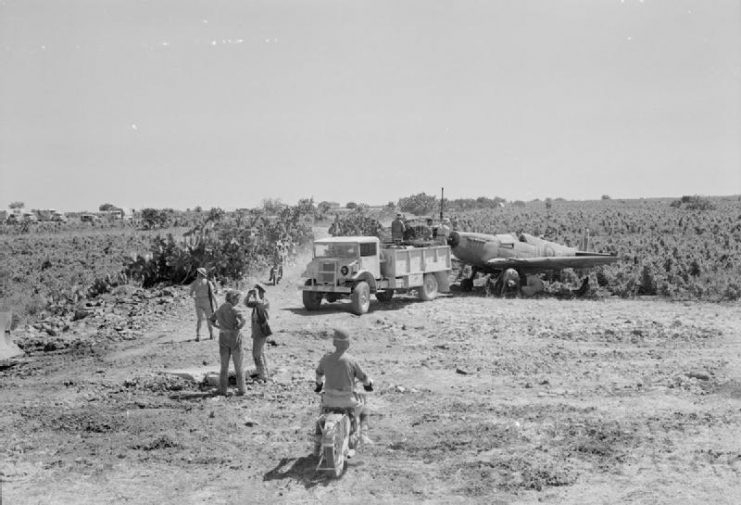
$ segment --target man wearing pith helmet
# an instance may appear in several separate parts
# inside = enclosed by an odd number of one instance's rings
[[[229,290],[226,295],[226,300],[209,319],[219,331],[219,336],[220,369],[219,394],[226,396],[228,387],[228,372],[230,357],[234,363],[238,395],[243,395],[245,391],[243,360],[243,340],[241,330],[244,326],[246,321],[238,306],[241,295],[239,291]]]
[[[362,369],[356,360],[346,351],[350,347],[351,339],[349,334],[345,329],[337,328],[333,330],[333,343],[335,350],[322,357],[316,370],[316,385],[315,392],[320,392],[324,387],[325,393],[322,400],[322,406],[340,408],[354,408],[358,406],[359,402],[355,393],[355,380],[361,381],[366,391],[373,391],[373,383],[371,379]],[[364,408],[359,415],[361,437],[365,443],[372,443],[368,436],[367,413]]]
[[[245,305],[252,308],[251,321],[251,325],[253,344],[252,352],[256,370],[254,376],[255,381],[261,383],[267,382],[269,375],[268,366],[264,351],[266,342],[271,332],[268,324],[270,303],[266,295],[266,287],[258,281],[249,292],[245,300]]]
[[[216,303],[214,295],[215,289],[214,285],[207,277],[207,270],[201,267],[197,269],[197,279],[191,283],[189,292],[194,301],[197,319],[196,330],[196,341],[200,341],[200,333],[202,322],[205,318],[207,322],[208,331],[211,339],[213,339],[213,332],[212,325],[208,318],[214,313]]]

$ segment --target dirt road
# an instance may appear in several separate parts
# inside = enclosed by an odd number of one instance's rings
[[[426,303],[404,296],[382,305],[374,302],[371,313],[356,318],[345,303],[331,304],[312,314],[302,310],[297,266],[280,286],[269,288],[277,347],[266,349],[274,380],[266,385],[249,384],[246,397],[217,397],[193,383],[163,373],[181,368],[218,367],[218,352],[214,341],[194,342],[194,317],[183,289],[162,316],[146,325],[138,338],[110,343],[71,346],[60,351],[37,353],[0,372],[2,503],[178,503],[595,503],[737,504],[741,496],[741,307],[651,300],[504,300],[457,293]],[[332,347],[323,332],[338,324],[350,329],[354,337],[351,351],[374,377],[377,391],[370,398],[373,445],[352,459],[340,481],[315,474],[311,436],[318,398],[313,392],[313,370],[322,353]]]

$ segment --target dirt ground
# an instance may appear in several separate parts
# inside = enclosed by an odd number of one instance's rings
[[[266,348],[274,379],[266,385],[248,384],[247,396],[216,397],[208,388],[164,372],[194,367],[219,368],[215,341],[194,342],[194,314],[184,289],[178,289],[173,302],[129,339],[102,341],[94,339],[95,328],[74,332],[75,345],[33,353],[0,372],[2,504],[197,503],[438,503],[741,504],[741,305],[670,303],[654,299],[620,300],[499,299],[455,292],[428,303],[403,295],[385,304],[374,302],[370,313],[358,318],[340,301],[311,314],[302,309],[298,265],[279,286],[269,288],[276,345]],[[311,438],[319,397],[313,393],[313,370],[321,355],[332,346],[322,335],[336,324],[351,329],[354,340],[350,351],[375,379],[376,392],[369,396],[373,444],[352,459],[339,481],[315,473]]]

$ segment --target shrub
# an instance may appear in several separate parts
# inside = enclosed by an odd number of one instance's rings
[[[125,274],[133,279],[141,281],[144,287],[150,287],[158,283],[186,283],[194,279],[197,268],[204,267],[218,280],[224,283],[229,280],[238,281],[254,270],[271,262],[275,252],[276,240],[286,240],[295,245],[303,245],[312,239],[311,219],[306,220],[305,208],[285,206],[280,210],[278,216],[267,216],[263,211],[254,211],[245,215],[238,213],[228,218],[220,217],[214,222],[212,214],[200,225],[185,233],[183,241],[176,240],[171,233],[164,237],[158,235],[151,240],[149,255],[137,255],[125,263]]]
[[[657,291],[657,285],[653,275],[652,270],[648,265],[644,265],[642,269],[640,281],[638,287],[638,295],[656,295]]]
[[[723,293],[723,298],[729,301],[735,301],[741,299],[741,284],[734,281],[730,281],[726,287]]]
[[[673,201],[670,205],[674,208],[683,208],[694,211],[706,211],[715,209],[715,205],[707,199],[697,195],[691,196],[686,195],[681,197],[681,199]]]

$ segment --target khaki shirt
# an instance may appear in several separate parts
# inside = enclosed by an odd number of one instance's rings
[[[215,324],[218,329],[226,331],[237,331],[243,327],[245,323],[245,319],[241,311],[236,307],[227,302],[225,302],[215,311],[213,315],[209,318],[211,322]]]
[[[336,391],[346,393],[353,393],[355,385],[355,379],[364,382],[368,380],[367,376],[352,356],[345,352],[339,352],[335,351],[322,357],[316,370],[317,376],[326,376],[325,383],[325,389],[328,391]]]
[[[207,302],[210,300],[209,287],[212,294],[214,290],[214,288],[211,282],[204,278],[200,277],[190,284],[190,296],[193,297],[198,301]]]

